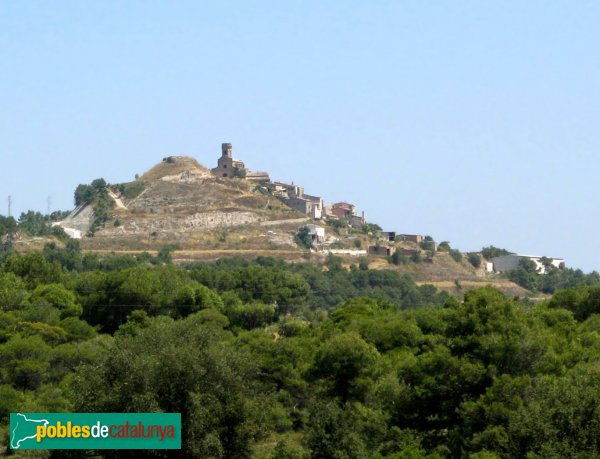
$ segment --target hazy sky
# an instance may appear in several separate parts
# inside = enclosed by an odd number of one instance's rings
[[[72,208],[74,187],[101,176],[111,183],[129,181],[168,155],[191,155],[210,168],[216,163],[222,142],[233,142],[234,154],[254,170],[268,170],[273,178],[302,184],[308,193],[324,196],[327,202],[347,200],[365,211],[368,219],[391,231],[427,234],[467,251],[491,244],[524,253],[564,257],[568,266],[600,270],[599,202],[600,138],[600,2],[594,1],[264,1],[249,2],[149,1],[0,1],[0,7],[0,213],[7,214],[6,196],[13,195],[13,215],[30,208],[46,212],[47,197],[52,196],[52,210]]]

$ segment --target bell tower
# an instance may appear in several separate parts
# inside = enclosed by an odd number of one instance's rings
[[[222,157],[230,158],[231,159],[233,158],[232,153],[232,144],[230,143],[222,143]]]

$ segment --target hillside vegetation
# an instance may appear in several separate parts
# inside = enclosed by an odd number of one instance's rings
[[[0,267],[0,440],[7,447],[9,412],[84,411],[98,412],[163,411],[183,413],[182,451],[148,451],[145,457],[226,458],[599,458],[600,386],[600,287],[582,286],[557,293],[552,299],[535,305],[504,296],[491,287],[470,291],[458,301],[430,285],[416,285],[409,277],[390,270],[372,270],[354,265],[347,268],[333,256],[322,267],[311,263],[288,264],[269,257],[248,261],[235,258],[180,267],[172,266],[168,249],[155,256],[96,258],[71,243],[64,249],[49,244],[42,253],[4,255]],[[52,457],[81,457],[88,454],[54,451]],[[139,453],[123,451],[117,457],[139,457]],[[96,457],[116,457],[110,452],[99,452]]]

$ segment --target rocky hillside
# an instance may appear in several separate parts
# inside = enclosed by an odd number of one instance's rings
[[[299,250],[293,240],[293,234],[301,224],[308,220],[305,216],[289,208],[278,200],[262,195],[255,190],[256,184],[245,180],[221,178],[215,176],[191,157],[168,157],[133,182],[110,186],[109,195],[113,201],[109,219],[95,233],[94,237],[84,237],[82,243],[83,249],[105,251],[156,250],[167,244],[176,244],[180,250],[187,251],[251,249],[277,249]],[[93,219],[93,215],[88,206],[77,210],[61,224],[64,228],[86,229],[79,216],[89,224]]]

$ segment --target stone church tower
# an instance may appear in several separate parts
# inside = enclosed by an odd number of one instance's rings
[[[234,159],[232,151],[232,143],[222,143],[222,154],[218,161],[217,167],[212,169],[211,172],[219,176],[224,177],[234,177],[234,173],[236,169],[245,169],[245,165],[242,161]]]

